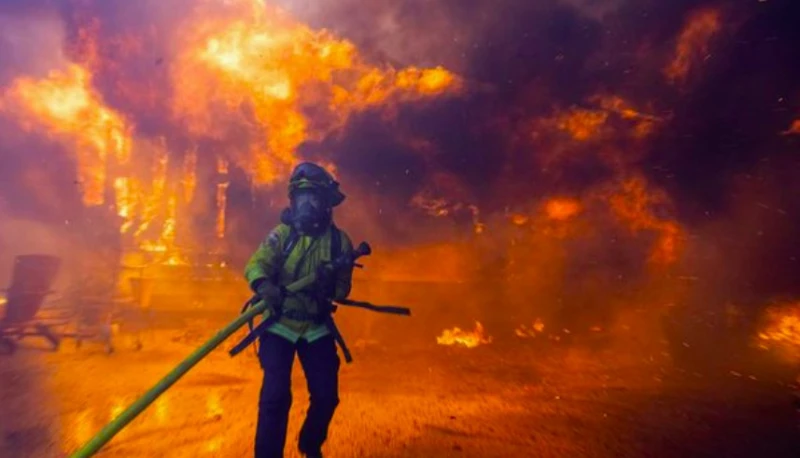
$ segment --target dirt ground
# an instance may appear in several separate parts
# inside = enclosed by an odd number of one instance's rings
[[[475,348],[446,347],[424,339],[404,342],[356,339],[350,342],[356,361],[341,370],[342,399],[326,448],[327,456],[389,458],[416,457],[800,457],[800,430],[789,384],[734,370],[705,373],[676,369],[666,354],[650,354],[646,351],[597,350],[521,340],[501,340]],[[49,351],[33,339],[13,355],[0,355],[0,457],[60,457],[77,448],[212,333],[215,323],[184,330],[156,330],[143,335],[144,348],[136,352],[130,336],[117,336],[118,352],[107,356],[100,345],[78,348],[66,341],[58,352]],[[260,372],[252,350],[231,360],[223,347],[209,356],[104,448],[101,457],[245,457],[251,454]],[[296,364],[295,395],[286,456],[296,457],[294,441],[307,401],[304,379]]]

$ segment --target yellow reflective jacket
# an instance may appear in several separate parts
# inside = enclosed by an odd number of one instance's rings
[[[297,240],[293,248],[284,261],[283,254],[290,237],[291,228],[285,224],[279,224],[268,236],[251,257],[245,268],[245,277],[252,288],[256,282],[263,279],[268,281],[277,279],[279,285],[286,286],[300,278],[315,272],[322,263],[331,260],[332,226],[323,234],[316,237],[297,234]],[[282,316],[279,321],[269,328],[270,332],[280,335],[294,342],[303,337],[310,342],[330,333],[325,325],[313,321],[297,320]],[[299,293],[286,298],[283,304],[283,311],[295,310],[311,315],[318,313],[319,307],[317,300],[312,294]],[[352,268],[339,270],[336,274],[334,300],[344,299],[349,295],[352,284]],[[346,233],[339,229],[341,246],[339,252],[344,253],[352,251],[352,242]],[[267,311],[264,318],[269,316]]]

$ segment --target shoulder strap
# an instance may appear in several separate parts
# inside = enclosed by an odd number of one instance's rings
[[[331,249],[330,258],[331,261],[335,261],[341,255],[342,249],[341,233],[335,224],[331,224],[331,241],[330,245]]]
[[[283,245],[283,248],[281,256],[281,264],[284,265],[288,259],[291,253],[299,239],[299,235],[296,230],[293,226],[289,226],[290,230],[288,235]]]
[[[336,226],[332,224],[331,227],[330,260],[333,261],[337,259],[341,254],[342,250],[342,240],[341,231]],[[294,227],[290,226],[290,230],[287,238],[283,245],[283,248],[281,256],[282,258],[281,263],[285,264],[292,251],[299,239],[299,235]]]

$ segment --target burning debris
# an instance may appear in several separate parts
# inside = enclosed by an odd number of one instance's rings
[[[763,319],[764,323],[763,329],[758,332],[758,345],[763,349],[775,348],[795,362],[800,362],[800,302],[794,302],[789,304],[775,305],[767,308]]]
[[[545,327],[544,323],[541,319],[537,318],[529,328],[525,325],[520,325],[515,331],[515,336],[523,338],[532,337],[536,337],[544,333]]]
[[[474,330],[471,331],[463,330],[458,327],[444,330],[442,334],[436,338],[437,344],[441,345],[450,346],[456,345],[470,348],[474,348],[481,345],[485,345],[492,342],[492,337],[487,335],[482,324],[476,321]]]

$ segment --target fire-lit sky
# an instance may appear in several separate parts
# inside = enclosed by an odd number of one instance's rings
[[[0,65],[2,211],[42,221],[65,219],[81,205],[103,201],[106,176],[113,176],[114,195],[127,229],[154,243],[169,243],[182,201],[203,200],[210,214],[222,198],[234,208],[241,190],[236,177],[246,177],[270,195],[282,195],[281,178],[301,158],[320,160],[337,172],[351,198],[341,217],[374,239],[407,242],[431,239],[431,230],[415,231],[413,225],[448,219],[482,234],[493,234],[500,219],[522,228],[527,223],[564,225],[606,212],[629,233],[649,236],[645,258],[655,264],[672,265],[686,253],[688,242],[704,236],[725,241],[727,249],[748,246],[749,258],[736,255],[740,264],[769,262],[781,273],[796,267],[798,222],[796,121],[800,118],[800,77],[797,12],[791,1],[507,1],[485,2],[233,0],[123,2],[64,0],[0,2],[0,42],[5,50]],[[774,281],[780,291],[794,282],[787,272],[765,277],[752,273],[753,284]],[[216,181],[221,162],[232,183]],[[206,195],[199,184],[214,180],[216,188]],[[232,228],[241,229],[241,217],[230,216]],[[758,232],[774,235],[760,246]]]

